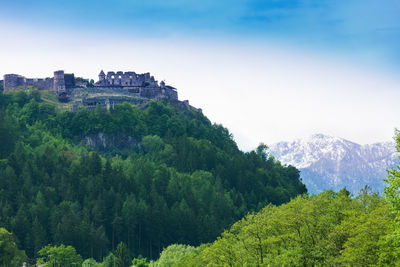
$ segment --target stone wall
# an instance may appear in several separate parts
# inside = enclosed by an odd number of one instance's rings
[[[5,74],[4,77],[3,86],[4,84],[4,91],[8,91],[16,89],[21,86],[32,86],[36,87],[40,90],[54,90],[54,78],[44,78],[46,79],[38,78],[26,78],[23,76],[16,74]]]
[[[16,74],[7,74],[5,75],[4,76],[4,80],[3,84],[4,88],[4,91],[9,91],[19,86],[24,85],[25,81],[25,79],[23,76]]]
[[[110,71],[105,76],[103,70],[99,75],[99,81],[95,83],[95,86],[123,86],[121,87],[130,86],[143,86],[145,85],[158,86],[158,83],[150,73],[138,74],[134,72],[121,72],[123,71],[114,72]]]
[[[114,107],[123,103],[128,103],[136,105],[142,105],[148,102],[150,100],[141,98],[125,96],[99,96],[95,97],[88,97],[82,100],[82,105],[86,108],[90,110],[95,109],[98,104],[102,107],[109,109],[114,109]]]
[[[166,86],[163,81],[159,84],[150,73],[137,74],[134,72],[124,72],[120,71],[116,72],[107,72],[106,76],[102,70],[99,75],[99,81],[95,83],[94,87],[101,88],[112,88],[125,90],[131,93],[139,94],[141,97],[153,99],[166,98],[178,99],[176,88],[170,86]]]
[[[53,78],[47,78],[45,79],[26,79],[25,82],[26,85],[30,85],[36,87],[40,90],[53,90]]]
[[[102,70],[99,75],[99,81],[95,83],[94,87],[87,88],[88,92],[93,93],[101,93],[95,91],[100,91],[106,93],[115,93],[151,99],[157,99],[166,98],[179,100],[176,88],[166,85],[163,81],[159,84],[150,73],[137,74],[134,72],[124,72],[120,71],[116,72],[108,72],[106,76]],[[74,74],[65,74],[63,70],[54,71],[54,78],[38,79],[26,78],[20,75],[14,74],[8,74],[4,75],[4,91],[7,91],[18,88],[20,86],[34,86],[41,90],[50,90],[58,92],[59,95],[64,94],[71,94],[76,87],[86,87],[87,82],[81,78],[75,79]],[[118,100],[114,103],[118,104]]]
[[[176,88],[169,86],[165,86],[165,89],[164,87],[162,92],[164,96],[165,95],[168,98],[174,99],[178,100],[178,94]]]

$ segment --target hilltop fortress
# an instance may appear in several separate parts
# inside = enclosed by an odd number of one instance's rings
[[[67,91],[66,89],[74,88],[75,84],[75,79],[74,74],[65,74],[64,71],[55,71],[53,78],[26,78],[18,74],[4,74],[3,87],[4,91],[8,91],[20,89],[29,86],[37,87],[40,90],[49,90],[61,93]]]
[[[177,90],[174,87],[166,85],[164,81],[159,82],[149,73],[137,74],[134,72],[107,72],[107,76],[102,70],[98,76],[99,80],[95,83],[83,78],[75,78],[74,74],[67,74],[62,70],[54,71],[54,76],[50,78],[29,78],[16,74],[4,74],[3,87],[4,92],[8,91],[28,88],[29,86],[38,88],[40,90],[45,90],[52,91],[58,94],[59,100],[64,102],[68,101],[68,97],[78,89],[85,88],[88,93],[100,92],[110,94],[114,93],[125,94],[129,96],[135,96],[148,99],[158,99],[165,98],[178,100]],[[84,98],[83,103],[86,104],[91,102]]]
[[[106,76],[102,70],[99,75],[99,80],[93,85],[96,87],[109,87],[120,88],[132,93],[138,93],[141,97],[152,98],[167,98],[178,99],[176,88],[166,85],[164,81],[161,81],[159,85],[155,78],[149,74],[151,73],[137,74],[134,72],[124,72],[120,71],[116,72],[108,72]]]

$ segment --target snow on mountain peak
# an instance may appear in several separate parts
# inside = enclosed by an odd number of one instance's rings
[[[300,169],[303,180],[310,191],[319,191],[330,188],[339,189],[345,186],[349,189],[360,189],[367,183],[377,191],[383,191],[383,184],[382,180],[386,175],[386,169],[392,167],[397,161],[398,154],[396,151],[394,142],[385,142],[366,145],[361,145],[344,139],[321,134],[314,134],[307,138],[303,139],[299,139],[289,142],[281,142],[271,145],[270,150],[270,154],[279,160],[284,164],[292,165]],[[324,188],[316,188],[322,180]],[[310,185],[306,184],[310,181]]]
[[[305,139],[297,139],[291,142],[280,142],[272,145],[270,149],[272,155],[279,159],[283,163],[292,165],[298,168],[305,168],[316,162],[322,158],[328,158],[337,160],[341,160],[344,156],[347,150],[350,148],[354,149],[354,147],[361,146],[347,140],[322,134],[315,134]]]

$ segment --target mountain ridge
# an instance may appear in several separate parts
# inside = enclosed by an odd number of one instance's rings
[[[319,133],[303,139],[298,139],[288,142],[284,141],[273,144],[270,148],[270,154],[279,160],[284,164],[293,165],[301,171],[301,176],[310,193],[317,193],[327,189],[339,190],[344,187],[353,193],[358,193],[365,185],[369,185],[373,191],[382,192],[385,184],[383,180],[386,176],[386,170],[395,166],[397,161],[398,154],[395,147],[395,142],[389,141],[363,145],[347,140],[343,138],[335,137]]]

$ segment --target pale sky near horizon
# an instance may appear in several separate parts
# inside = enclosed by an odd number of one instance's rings
[[[193,106],[200,108],[211,121],[222,124],[232,132],[242,150],[254,149],[260,141],[269,144],[280,141],[300,138],[319,133],[340,137],[363,144],[391,140],[395,127],[399,127],[400,109],[398,105],[400,98],[400,21],[396,18],[400,10],[400,2],[367,0],[327,1],[325,5],[313,0],[284,1],[272,0],[267,4],[259,0],[209,1],[189,1],[173,0],[169,3],[153,0],[142,3],[125,0],[113,1],[85,1],[85,5],[77,1],[60,2],[40,1],[31,2],[23,0],[17,2],[5,1],[0,22],[0,74],[16,73],[29,77],[51,77],[54,70],[63,69],[76,75],[96,79],[100,70],[150,72],[157,78],[177,87],[180,100],[188,99]]]

